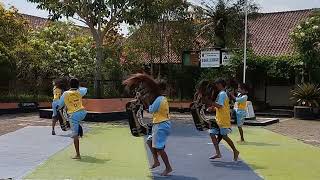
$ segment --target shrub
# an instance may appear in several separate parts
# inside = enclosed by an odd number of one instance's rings
[[[291,97],[290,99],[294,101],[298,104],[304,106],[315,107],[319,107],[320,97],[320,89],[318,85],[307,83],[303,84],[297,85],[295,89],[291,91]]]
[[[45,95],[41,95],[23,94],[3,94],[5,95],[0,95],[0,102],[50,102],[52,99],[53,98]]]

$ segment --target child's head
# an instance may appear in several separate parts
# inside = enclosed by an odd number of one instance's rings
[[[61,79],[55,79],[53,82],[53,86],[54,86],[61,89],[62,83]]]
[[[247,84],[243,83],[239,83],[238,86],[238,92],[242,94],[247,94],[249,90],[249,88]]]
[[[71,78],[73,79],[70,79],[70,88],[74,89],[78,89],[79,87],[79,80],[75,78]]]
[[[159,80],[158,82],[159,90],[161,94],[165,94],[167,89],[167,84],[165,80]]]
[[[216,80],[215,83],[214,83],[218,91],[224,90],[226,86],[226,81],[222,79],[221,80],[220,78]]]

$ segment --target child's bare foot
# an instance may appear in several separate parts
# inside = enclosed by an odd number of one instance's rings
[[[208,159],[211,159],[212,160],[221,158],[222,156],[217,154],[217,155],[212,156]]]
[[[173,171],[172,168],[166,168],[161,174],[161,176],[169,176],[169,174]]]
[[[235,151],[234,154],[234,161],[237,161],[240,153],[239,151]]]
[[[160,166],[160,162],[156,162],[149,168],[152,169],[153,169]]]
[[[81,156],[80,155],[76,155],[76,156],[71,159],[81,159]]]

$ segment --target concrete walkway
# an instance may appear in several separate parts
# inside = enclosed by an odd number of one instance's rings
[[[35,127],[29,126],[14,132],[10,133],[0,136],[0,179],[11,178],[16,179],[20,179],[32,170],[45,161],[51,156],[71,144],[72,140],[68,135],[71,132],[62,132],[57,126],[56,131],[57,135],[52,137],[51,132],[51,127],[43,127],[45,126]]]
[[[173,124],[172,133],[168,141],[167,148],[167,152],[173,167],[174,171],[170,177],[160,177],[160,173],[163,171],[164,167],[162,166],[156,170],[153,170],[154,179],[185,180],[230,180],[234,179],[239,180],[258,180],[262,179],[258,175],[254,173],[252,169],[246,165],[244,161],[233,162],[233,154],[223,145],[220,146],[223,158],[219,160],[214,160],[210,161],[209,158],[213,153],[214,148],[208,135],[206,132],[197,132],[193,124],[180,123],[176,122]],[[149,152],[149,158],[151,162],[151,157]]]

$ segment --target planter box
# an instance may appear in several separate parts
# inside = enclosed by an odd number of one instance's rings
[[[37,112],[39,108],[51,107],[51,103],[45,102],[39,102],[41,103],[33,102],[25,102],[21,103],[0,103],[0,115],[5,114],[25,113],[32,112]]]
[[[313,111],[313,108],[312,107],[302,106],[295,106],[294,109],[294,117],[298,119],[309,120],[313,120],[317,117],[316,116]]]
[[[133,99],[129,98],[120,98],[118,99],[83,99],[83,104],[87,111],[98,112],[108,113],[113,112],[125,112],[126,110],[125,108],[127,103]],[[180,110],[186,111],[188,110],[191,103],[191,101],[189,102],[186,101],[182,102],[175,101],[173,102],[169,102],[170,108],[172,110],[173,110],[182,111]]]
[[[133,100],[130,98],[121,98],[117,99],[83,99],[83,104],[86,110],[88,111],[104,113],[117,112],[125,112],[126,110],[125,108],[127,103],[131,100]]]

